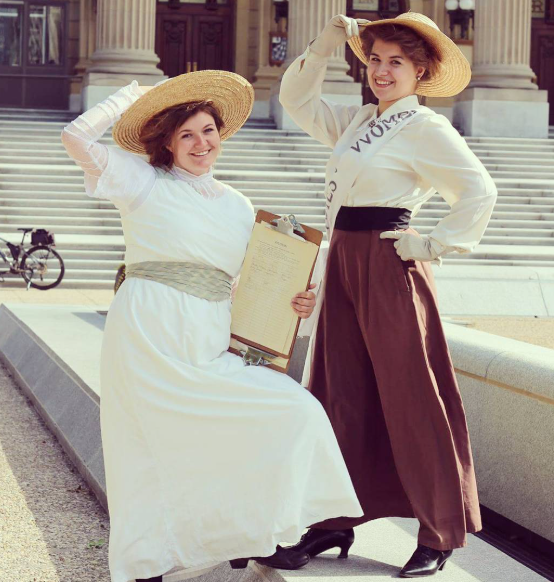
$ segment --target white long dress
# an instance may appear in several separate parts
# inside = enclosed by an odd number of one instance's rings
[[[111,526],[110,543],[110,569],[113,582],[126,582],[160,575],[178,567],[194,570],[234,558],[271,555],[279,542],[296,542],[306,526],[333,517],[363,515],[329,422],[320,404],[290,377],[262,367],[245,367],[240,358],[227,352],[230,335],[230,301],[210,302],[153,281],[127,279],[119,290],[108,312],[101,358],[101,425]],[[241,193],[214,180],[211,173],[199,178],[177,169],[171,172],[155,170],[138,157],[111,147],[101,151],[95,140],[103,126],[90,112],[101,118],[107,110],[89,111],[64,130],[64,142],[70,154],[86,169],[88,194],[113,200],[122,215],[127,264],[144,261],[191,261],[216,267],[235,277],[239,274],[254,220],[252,205]]]

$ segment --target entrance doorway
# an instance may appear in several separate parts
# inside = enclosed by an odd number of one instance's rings
[[[554,0],[544,0],[534,5],[532,24],[531,59],[531,66],[537,77],[537,82],[539,89],[547,90],[550,104],[549,124],[554,126]]]
[[[354,18],[362,18],[372,21],[387,18],[393,18],[402,13],[407,11],[407,0],[347,0],[347,16]],[[366,77],[366,68],[356,56],[347,43],[345,57],[350,66],[349,74],[353,77],[355,82],[361,83],[362,87],[362,96],[363,104],[373,103],[377,105],[378,101],[370,87]]]
[[[156,52],[160,60],[160,68],[170,77],[193,71],[212,69],[234,71],[234,40],[235,6],[234,0],[223,0],[169,1],[163,2],[159,0],[157,4],[156,27]]]
[[[67,72],[67,35],[68,25],[67,2],[59,0],[0,0],[0,107],[56,109],[67,109],[69,94],[69,76]]]

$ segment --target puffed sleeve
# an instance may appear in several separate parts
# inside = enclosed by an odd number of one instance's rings
[[[85,192],[91,197],[109,199],[124,213],[132,210],[144,200],[154,184],[156,175],[154,168],[139,156],[122,150],[117,147],[103,145],[98,141],[104,134],[142,94],[137,82],[133,81],[130,85],[124,87],[80,116],[62,130],[62,142],[68,154],[84,171]]]
[[[427,119],[422,125],[414,150],[412,165],[414,170],[420,177],[425,186],[436,189],[441,197],[448,203],[451,209],[448,215],[440,220],[429,236],[443,246],[461,253],[471,252],[480,241],[488,225],[497,196],[497,189],[491,177],[481,162],[445,116],[435,114]]]
[[[328,146],[333,147],[359,110],[359,106],[350,106],[334,103],[321,97],[321,91],[326,71],[328,59],[315,54],[308,49],[294,61],[287,69],[282,79],[279,99],[281,104],[297,125],[318,141]]]

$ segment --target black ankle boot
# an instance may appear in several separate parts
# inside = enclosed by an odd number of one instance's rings
[[[434,575],[439,570],[443,570],[447,560],[449,559],[454,550],[444,550],[446,551],[436,550],[422,545],[418,545],[417,549],[400,573],[400,577],[409,578],[424,577]]]
[[[162,582],[162,575],[147,579],[136,579],[136,582]]]
[[[279,546],[277,546],[277,551],[272,556],[266,557],[255,558],[256,563],[277,569],[292,570],[296,570],[301,568],[308,564],[310,558],[308,554],[304,552],[300,552]]]
[[[288,549],[306,553],[312,558],[326,551],[336,547],[340,548],[341,552],[337,558],[344,559],[348,558],[348,552],[353,543],[355,538],[353,529],[339,530],[329,530],[310,528],[307,533],[303,535],[300,542]]]

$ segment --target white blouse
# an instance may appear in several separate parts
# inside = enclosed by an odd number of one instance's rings
[[[62,141],[70,157],[83,169],[85,176],[85,188],[88,196],[111,200],[124,216],[137,208],[147,199],[156,181],[156,170],[142,157],[113,146],[107,146],[98,142],[103,135],[142,94],[138,82],[134,81],[102,102],[88,110],[62,130]],[[190,186],[199,194],[208,199],[218,198],[224,194],[227,186],[215,179],[211,168],[207,173],[197,176],[174,165],[170,171],[175,177]]]
[[[430,115],[417,115],[371,157],[364,160],[365,167],[361,169],[345,199],[345,206],[379,206],[408,208],[415,215],[423,203],[437,191],[451,207],[450,213],[440,221],[429,235],[449,250],[468,253],[478,244],[489,222],[497,195],[496,186],[484,166],[470,149],[465,141],[444,116],[434,113]],[[387,119],[393,114],[404,110],[420,108],[417,97],[412,95],[398,101],[391,106],[378,118],[376,105],[367,105],[362,108],[333,103],[321,97],[321,86],[325,76],[327,59],[311,52],[308,48],[305,53],[295,60],[285,72],[281,85],[280,101],[296,123],[311,136],[332,148],[331,163],[339,170],[346,157],[358,155],[354,149],[364,145],[360,140],[367,132],[368,123],[376,119]],[[349,127],[355,116],[358,127],[351,142],[337,144],[341,136]]]

